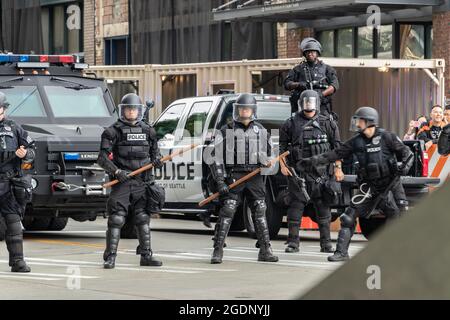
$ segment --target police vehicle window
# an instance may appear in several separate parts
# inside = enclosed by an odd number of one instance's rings
[[[267,129],[279,129],[284,122],[291,116],[290,104],[286,102],[265,101],[261,102],[258,102],[257,117],[258,121]]]
[[[187,119],[185,129],[183,133],[183,137],[201,137],[202,135],[206,120],[210,109],[213,103],[209,101],[207,102],[198,102],[193,105]]]
[[[184,104],[178,104],[170,107],[166,109],[166,110],[157,121],[153,128],[156,130],[158,140],[161,139],[167,134],[174,134],[178,124],[180,118],[186,105]]]
[[[11,106],[7,109],[7,115],[11,117],[46,117],[45,110],[40,96],[37,87],[33,86],[20,86],[16,87],[4,89],[0,90],[7,96],[7,99]]]
[[[111,116],[104,99],[102,89],[98,87],[97,88],[81,89],[77,90],[72,88],[67,88],[59,86],[45,86],[44,88],[52,110],[56,118],[102,118]]]

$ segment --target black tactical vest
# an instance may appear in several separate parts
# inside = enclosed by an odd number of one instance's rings
[[[119,136],[118,142],[113,147],[113,155],[114,153],[113,162],[120,168],[125,168],[129,170],[136,170],[150,163],[151,161],[149,153],[150,149],[149,136],[150,133],[149,126],[142,122],[135,125],[128,125],[122,122],[117,122],[114,126],[118,132]]]
[[[238,123],[233,122],[227,126],[227,128],[233,130],[234,145],[229,143],[227,135],[226,148],[225,147],[226,153],[224,154],[226,167],[228,169],[233,169],[233,171],[252,171],[260,167],[262,163],[267,163],[267,157],[265,156],[271,152],[267,146],[269,136],[266,130],[260,124],[253,122],[246,128]],[[232,158],[234,161],[227,161]]]
[[[12,121],[5,120],[0,123],[0,173],[4,173],[9,172],[16,171],[20,170],[20,162],[18,158],[14,159],[15,153],[19,146],[19,139],[17,131],[15,125]],[[1,165],[7,161],[9,162],[3,165]],[[13,160],[9,159],[13,158]]]
[[[307,158],[324,153],[331,149],[330,140],[326,128],[324,116],[317,116],[312,119],[307,119],[299,115],[296,115],[290,119],[292,126],[292,159],[296,162],[302,159]]]
[[[364,138],[362,134],[358,135],[353,141],[353,145],[358,162],[357,174],[362,180],[377,183],[384,179],[384,180],[389,179],[395,174],[397,161],[396,155],[388,149],[387,141],[388,137],[383,129],[377,129],[375,135],[369,140]]]

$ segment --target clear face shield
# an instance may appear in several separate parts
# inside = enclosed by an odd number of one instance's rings
[[[119,116],[122,121],[131,123],[136,122],[142,121],[144,116],[145,111],[146,107],[142,104],[121,104],[118,106],[119,110]]]
[[[238,122],[247,121],[252,121],[256,119],[256,105],[246,105],[236,104],[236,102],[233,106],[233,119]]]
[[[300,110],[307,112],[312,112],[318,110],[319,105],[318,107],[319,102],[317,98],[315,97],[305,97],[301,102],[299,99],[299,104]]]
[[[350,123],[350,131],[352,132],[356,132],[360,133],[364,131],[368,126],[367,125],[367,121],[358,117],[353,116]]]

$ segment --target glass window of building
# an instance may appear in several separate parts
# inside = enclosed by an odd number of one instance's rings
[[[384,58],[389,59],[393,58],[393,30],[392,25],[382,25],[378,31],[378,46],[377,57],[380,58]]]
[[[41,15],[43,34],[44,53],[49,54],[73,54],[83,52],[83,35],[82,28],[83,6],[82,1],[75,1],[71,0],[67,1],[45,0],[41,0],[42,7],[41,10]]]
[[[347,28],[345,29],[339,29],[338,31],[337,42],[337,56],[339,57],[348,58],[352,58],[353,56],[353,29],[351,28]]]
[[[400,24],[400,35],[399,39],[400,45],[400,59],[421,59],[425,58],[425,25]]]
[[[328,31],[322,31],[320,34],[319,40],[322,45],[322,56],[327,57],[334,57],[334,30],[330,30]]]
[[[357,50],[359,59],[360,58],[373,58],[373,48],[374,44],[373,33],[373,28],[371,27],[359,27],[358,30],[358,50]]]

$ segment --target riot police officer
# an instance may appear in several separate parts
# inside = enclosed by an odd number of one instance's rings
[[[306,172],[302,167],[298,165],[301,159],[317,155],[335,149],[340,146],[340,137],[339,130],[335,121],[331,121],[329,117],[319,114],[320,102],[320,95],[315,90],[307,90],[302,92],[299,101],[299,111],[284,123],[280,131],[280,152],[290,151],[287,161],[288,168],[282,162],[281,166],[283,175],[288,176],[288,187],[289,195],[287,215],[289,233],[287,242],[286,253],[299,252],[299,230],[301,222],[301,218],[305,208],[309,202],[313,204],[318,217],[321,252],[333,252],[330,235],[330,223],[331,219],[330,204],[338,199],[327,198],[327,193],[340,192],[340,185],[336,182],[343,179],[342,165],[338,158],[335,165],[328,165],[318,166],[310,172]]]
[[[394,134],[379,128],[379,116],[377,111],[370,107],[360,107],[352,118],[351,130],[359,133],[336,149],[319,156],[303,160],[301,165],[308,167],[330,162],[339,159],[346,158],[354,154],[358,158],[357,180],[360,186],[360,192],[352,198],[351,204],[340,217],[341,225],[336,250],[333,256],[328,257],[328,261],[343,261],[349,259],[348,252],[350,241],[355,229],[357,217],[368,218],[374,209],[380,209],[387,218],[393,218],[398,216],[399,210],[389,190],[398,180],[398,176],[406,174],[412,166],[414,158],[410,149],[404,145],[400,138]],[[397,164],[397,159],[401,159],[401,165]]]
[[[445,156],[449,154],[450,152],[450,124],[447,124],[443,129],[438,141],[438,151],[440,154]]]
[[[284,82],[285,89],[293,92],[290,99],[293,114],[298,111],[298,101],[301,93],[306,90],[314,90],[318,92],[321,102],[320,109],[320,113],[326,116],[331,117],[337,121],[337,115],[333,113],[331,96],[339,89],[339,83],[335,69],[319,60],[318,58],[322,52],[322,46],[315,38],[305,38],[299,45],[305,59],[298,65],[289,72],[287,77]]]
[[[155,186],[152,173],[148,171],[136,176],[128,177],[129,173],[150,163],[157,167],[162,167],[155,129],[143,121],[145,107],[138,95],[132,93],[124,96],[118,108],[119,112],[119,120],[103,132],[101,139],[101,148],[98,160],[98,164],[108,173],[111,179],[118,179],[121,183],[113,186],[107,203],[108,223],[108,229],[106,235],[106,248],[104,254],[104,268],[111,269],[115,267],[115,262],[121,230],[125,223],[128,215],[134,215],[139,245],[137,253],[141,255],[140,266],[161,266],[162,262],[153,257],[150,238],[150,213],[147,207],[149,203],[148,194],[148,189]],[[158,190],[153,194],[161,194]]]
[[[9,104],[4,93],[0,92],[0,212],[4,219],[7,225],[6,236],[6,243],[9,254],[9,263],[12,272],[20,272],[25,273],[31,271],[24,260],[23,247],[23,236],[21,220],[23,218],[24,208],[21,204],[24,193],[24,188],[14,187],[12,180],[21,178],[23,174],[21,168],[23,164],[31,165],[35,157],[35,150],[34,141],[23,128],[12,120],[6,118],[6,110]]]
[[[265,181],[263,175],[257,175],[235,188],[231,189],[227,186],[256,169],[267,165],[271,151],[270,137],[266,129],[256,121],[257,104],[255,98],[249,94],[241,94],[234,104],[233,121],[221,128],[220,133],[215,137],[213,157],[214,162],[210,166],[213,177],[216,183],[217,190],[220,194],[221,207],[219,213],[219,220],[214,239],[214,250],[212,255],[211,264],[217,264],[222,263],[224,243],[234,216],[239,205],[245,196],[252,212],[255,225],[255,229],[260,249],[258,256],[258,261],[277,262],[278,258],[272,252],[266,216],[266,205],[265,198],[266,194]]]

